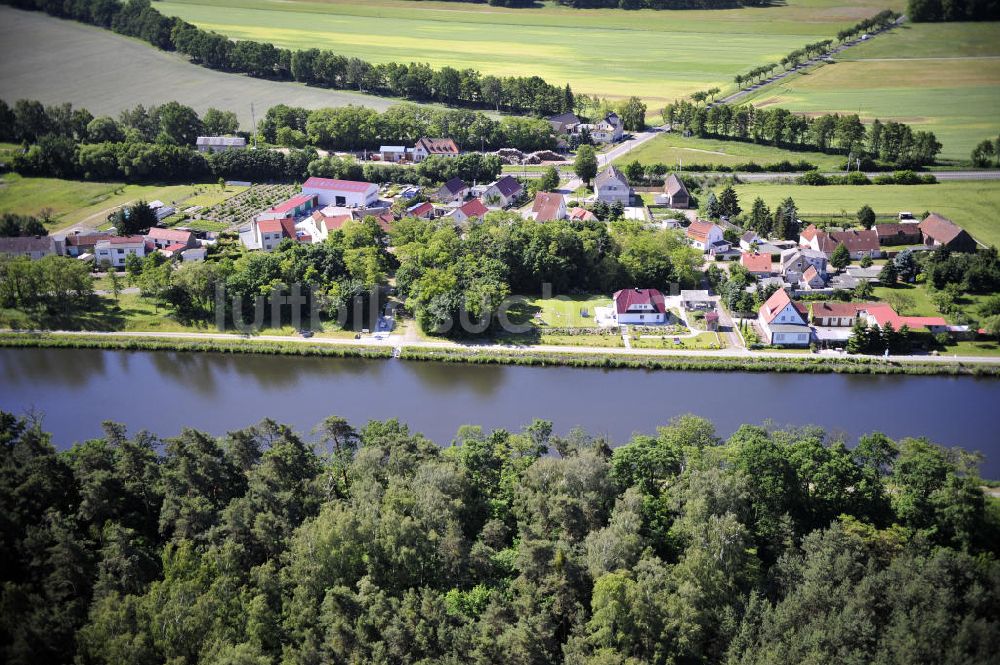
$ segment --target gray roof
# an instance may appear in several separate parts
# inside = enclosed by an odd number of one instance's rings
[[[0,253],[20,255],[38,252],[48,252],[55,253],[56,250],[54,238],[50,236],[29,236],[27,237],[6,237],[0,238]]]
[[[517,179],[512,176],[506,175],[491,185],[494,186],[500,191],[503,196],[508,198],[522,191],[523,187]]]
[[[665,184],[665,192],[673,196],[682,193],[688,196],[688,191],[683,183],[675,174],[671,173],[667,178]]]
[[[469,186],[460,178],[456,177],[445,182],[441,189],[448,192],[453,195],[457,194]]]
[[[706,301],[711,299],[708,290],[681,290],[680,294],[682,301]]]
[[[241,147],[246,145],[246,139],[242,137],[230,137],[208,136],[198,136],[196,143],[197,145],[216,146],[228,146],[226,147],[239,146]]]
[[[613,164],[598,174],[595,179],[595,187],[601,186],[612,180],[616,180],[626,187],[628,186],[628,180]]]

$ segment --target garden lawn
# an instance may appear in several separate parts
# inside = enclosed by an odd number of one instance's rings
[[[236,39],[254,39],[293,49],[317,47],[375,62],[426,62],[436,67],[473,68],[490,75],[539,75],[554,84],[570,83],[575,91],[611,97],[641,96],[658,109],[666,101],[712,85],[729,85],[734,74],[777,59],[794,48],[836,34],[838,30],[887,7],[902,8],[901,0],[861,0],[848,7],[833,0],[791,0],[785,5],[762,8],[667,11],[578,10],[549,3],[535,9],[513,9],[470,3],[393,0],[328,0],[320,3],[295,0],[169,0],[155,4],[160,11]]]
[[[863,204],[869,204],[877,213],[894,215],[900,211],[910,211],[919,216],[924,211],[938,212],[962,226],[980,242],[1000,246],[1000,181],[949,181],[930,185],[812,186],[774,183],[757,183],[736,185],[741,206],[745,212],[750,210],[755,197],[760,196],[772,210],[784,198],[791,196],[797,204],[800,216],[807,222],[812,214],[818,217],[836,217],[843,211],[843,216],[852,223],[856,223],[855,213]]]
[[[943,146],[940,159],[956,161],[968,160],[972,148],[983,139],[996,137],[1000,130],[1000,30],[997,23],[968,24],[941,23],[907,25],[844,52],[836,62],[789,77],[777,85],[766,87],[750,99],[757,106],[780,106],[796,111],[814,114],[829,112],[858,113],[865,122],[876,117],[910,123],[917,129],[933,131]]]
[[[792,151],[770,146],[744,142],[685,137],[678,133],[670,132],[661,134],[619,158],[615,161],[619,166],[635,161],[648,165],[661,163],[670,167],[708,164],[730,166],[752,162],[762,165],[776,163],[786,160],[793,163],[804,160],[813,164],[821,170],[838,170],[842,168],[843,156],[803,151]]]
[[[632,348],[647,349],[668,349],[691,350],[698,349],[702,350],[719,349],[725,348],[725,343],[722,337],[716,332],[704,332],[692,337],[678,337],[680,343],[675,343],[673,337],[669,335],[662,339],[640,337],[631,341]]]
[[[540,316],[540,320],[549,328],[587,327],[596,327],[595,312],[595,307],[611,307],[611,296],[597,295],[586,295],[584,296],[568,296],[545,299],[538,298],[528,299],[527,308],[528,312],[537,311]],[[582,316],[581,310],[587,310],[588,316]],[[535,323],[539,323],[539,318],[534,318]]]

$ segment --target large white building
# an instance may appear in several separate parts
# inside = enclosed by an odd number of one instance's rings
[[[807,314],[804,308],[792,301],[787,291],[779,289],[761,306],[758,315],[758,323],[768,344],[778,346],[805,346],[809,344],[812,332],[806,321]]]
[[[661,292],[655,289],[644,289],[634,288],[617,291],[613,297],[613,309],[615,320],[618,325],[652,325],[665,323],[667,319],[666,308],[664,298]]]
[[[374,206],[378,201],[378,186],[373,183],[314,177],[310,177],[302,186],[302,195],[315,195],[318,199],[319,206],[333,206],[353,208],[365,208]]]
[[[620,203],[624,206],[630,206],[633,192],[625,175],[612,165],[597,175],[594,181],[594,187],[597,200],[608,204]]]
[[[115,268],[124,267],[128,255],[133,254],[141,258],[146,256],[148,249],[152,250],[152,241],[148,247],[144,237],[139,235],[122,237],[114,236],[97,242],[95,246],[95,260],[98,267],[106,262]]]

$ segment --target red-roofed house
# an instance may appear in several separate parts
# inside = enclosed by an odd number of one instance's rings
[[[876,230],[848,230],[846,231],[836,231],[829,234],[832,240],[837,244],[844,244],[849,251],[852,259],[860,259],[866,256],[877,258],[883,254]]]
[[[185,249],[198,246],[193,232],[174,229],[167,229],[152,227],[144,236],[147,241],[151,241],[157,249],[162,249],[177,244],[182,244]]]
[[[428,219],[434,219],[435,215],[435,207],[429,202],[423,202],[407,208],[407,216]]]
[[[565,197],[559,193],[554,193],[538,192],[535,197],[530,215],[533,220],[541,222],[566,219],[567,214]]]
[[[655,289],[643,289],[636,288],[617,291],[613,296],[613,306],[615,318],[618,325],[642,325],[661,324],[667,321],[666,307],[662,293]]]
[[[569,211],[568,212],[568,219],[575,221],[598,221],[597,216],[587,209],[580,207],[576,207]]]
[[[805,308],[799,304],[792,301],[787,291],[779,288],[760,308],[758,314],[758,323],[768,344],[778,346],[805,346],[809,344],[811,331],[806,322],[806,315]]]
[[[799,289],[807,290],[823,289],[826,285],[826,281],[814,265],[808,265],[801,277],[799,281]]]
[[[922,234],[924,244],[934,247],[944,246],[951,250],[963,252],[972,252],[976,250],[977,244],[973,238],[963,229],[950,220],[936,213],[931,213],[919,223],[919,228]]]
[[[298,239],[293,219],[288,218],[283,219],[273,219],[255,220],[251,223],[248,234],[241,233],[241,239],[248,249],[260,249],[267,252],[273,251],[284,239]]]
[[[716,224],[711,222],[698,220],[691,223],[686,232],[686,236],[694,247],[705,252],[715,243],[723,241],[724,235],[722,228]]]
[[[865,304],[860,313],[864,316],[869,325],[875,325],[882,328],[889,324],[897,331],[905,325],[911,330],[920,330],[925,328],[933,333],[948,332],[949,326],[945,319],[940,317],[924,317],[902,316],[897,313],[892,306],[886,303]]]
[[[454,157],[459,155],[460,151],[454,140],[449,138],[422,138],[417,141],[413,150],[413,162],[420,162],[430,156]]]
[[[467,221],[472,218],[477,218],[482,219],[490,210],[478,199],[473,199],[449,213],[447,217],[451,219],[456,223],[462,223]]]
[[[765,277],[772,274],[772,264],[770,254],[765,254],[742,252],[740,259],[740,264],[752,275],[759,277]]]
[[[826,327],[850,327],[854,325],[857,319],[859,311],[865,305],[860,303],[848,303],[831,301],[829,302],[814,302],[810,304],[810,319],[814,325]]]
[[[302,193],[274,206],[258,215],[257,220],[295,219],[304,215],[317,206],[317,196],[313,194]]]
[[[378,186],[373,183],[313,177],[309,177],[303,185],[302,190],[303,194],[316,195],[319,205],[326,206],[331,205],[341,207],[366,208],[375,205],[378,200]]]

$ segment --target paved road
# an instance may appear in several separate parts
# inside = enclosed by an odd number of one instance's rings
[[[3,330],[0,332],[28,334],[40,332],[63,335],[208,340],[230,340],[249,339],[265,341],[353,346],[383,346],[394,348],[458,349],[488,351],[508,351],[524,353],[565,353],[605,355],[675,356],[741,358],[760,358],[785,359],[799,357],[842,359],[846,357],[882,359],[901,363],[978,364],[1000,365],[1000,357],[952,356],[947,355],[937,356],[850,356],[832,352],[810,355],[744,349],[702,350],[638,349],[574,346],[530,345],[462,344],[449,341],[413,341],[405,339],[400,335],[391,335],[382,341],[367,337],[358,340],[350,338],[327,338],[315,337],[308,339],[295,336],[261,335],[248,338],[237,334],[173,332],[106,332]]]
[[[671,130],[669,125],[655,127],[647,131],[634,134],[632,138],[617,144],[603,153],[598,153],[598,170],[601,170],[615,160],[652,139],[661,132]],[[569,181],[561,185],[558,191],[564,194],[570,194],[584,185],[583,181],[573,175]]]
[[[864,41],[859,37],[844,43],[840,44],[829,51],[823,54],[803,62],[795,67],[781,72],[715,102],[714,104],[730,104],[746,97],[754,94],[762,88],[784,79],[791,75],[821,62],[859,44],[866,42],[878,35],[902,23],[905,17],[901,16],[890,26],[877,31],[867,33],[870,37]]]

